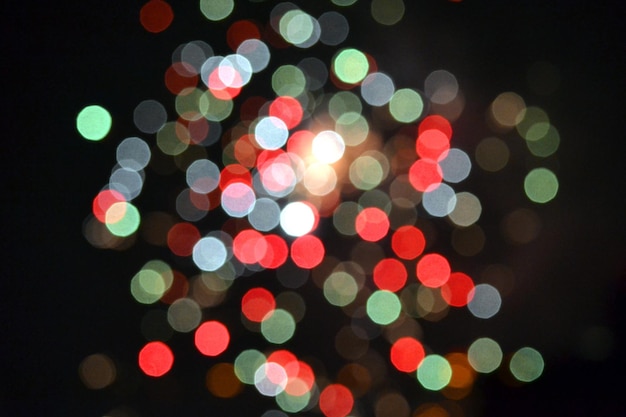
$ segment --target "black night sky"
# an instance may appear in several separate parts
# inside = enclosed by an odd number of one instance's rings
[[[544,108],[561,134],[560,150],[547,163],[558,172],[560,187],[557,197],[547,205],[532,205],[516,187],[521,177],[512,168],[500,176],[487,175],[475,166],[462,187],[480,196],[486,208],[479,222],[489,235],[482,255],[456,259],[459,268],[471,274],[489,262],[507,262],[516,272],[515,290],[504,298],[500,314],[482,322],[456,310],[440,322],[423,322],[424,332],[432,349],[443,353],[465,347],[478,336],[490,335],[508,352],[525,345],[537,347],[547,363],[542,377],[528,384],[513,387],[496,374],[479,376],[469,400],[461,402],[466,416],[626,415],[623,391],[626,368],[626,210],[625,94],[626,88],[626,7],[620,1],[532,1],[512,2],[424,0],[406,0],[406,14],[398,24],[386,28],[374,22],[369,12],[369,0],[358,0],[353,7],[337,8],[328,0],[292,1],[314,17],[327,10],[340,10],[351,24],[347,44],[369,52],[398,86],[422,89],[425,76],[439,68],[455,74],[467,101],[464,112],[454,124],[456,145],[470,154],[478,141],[489,134],[483,113],[500,92],[515,91],[530,104]],[[167,248],[156,248],[139,240],[128,250],[95,249],[83,236],[83,224],[96,194],[108,181],[119,141],[130,136],[142,136],[133,125],[133,110],[140,101],[150,98],[161,101],[172,115],[174,97],[165,87],[162,76],[171,62],[171,52],[182,43],[200,39],[210,44],[218,55],[229,53],[224,33],[233,20],[249,18],[264,22],[275,2],[236,1],[235,13],[224,22],[210,22],[200,14],[197,2],[170,2],[175,15],[172,25],[161,34],[148,33],[138,22],[143,0],[113,3],[90,0],[79,2],[5,2],[2,7],[3,84],[2,181],[0,264],[1,327],[0,416],[62,415],[104,416],[113,410],[133,410],[120,416],[260,416],[277,405],[248,386],[233,400],[213,398],[204,386],[204,374],[216,360],[200,356],[193,348],[191,334],[178,334],[169,342],[177,358],[173,370],[160,380],[144,376],[136,365],[136,354],[146,341],[139,330],[145,311],[160,307],[137,304],[128,290],[131,277],[150,259],[162,257],[175,264]],[[343,364],[332,349],[337,314],[309,284],[297,290],[306,293],[307,314],[291,347],[319,359],[332,375]],[[503,246],[489,240],[490,232],[498,235],[499,213],[507,204],[534,208],[542,220],[540,237],[528,244]],[[248,284],[234,285],[225,302],[209,315],[234,324],[232,344],[221,360],[232,361],[239,351],[263,340],[245,330],[240,323],[239,301]],[[94,352],[109,355],[118,366],[118,381],[103,390],[88,390],[77,375],[80,362]],[[104,141],[92,143],[81,138],[75,127],[76,114],[88,104],[100,104],[110,111],[114,126]],[[146,191],[136,204],[169,211],[180,179],[147,172]],[[547,61],[559,70],[560,84],[551,95],[536,95],[527,82],[528,69],[537,61]],[[390,387],[404,394],[414,410],[422,402],[446,400],[440,393],[425,393],[419,383],[389,367]],[[338,47],[324,46],[278,54],[272,65],[313,54],[328,62]],[[600,329],[610,336],[609,350],[594,358],[590,329]],[[249,88],[255,94],[270,97],[269,70],[256,76]],[[281,290],[270,270],[251,278],[273,290]],[[362,399],[362,417],[375,416],[367,397]],[[376,340],[370,346],[385,355],[386,341]],[[513,162],[523,169],[533,162],[522,156]],[[443,239],[435,249],[454,254]],[[214,145],[209,156],[220,158],[219,145]],[[222,219],[218,213],[212,219],[218,229]],[[301,415],[323,415],[314,409]],[[341,242],[332,250],[341,254]]]

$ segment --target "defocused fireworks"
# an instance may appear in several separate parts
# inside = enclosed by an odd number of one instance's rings
[[[476,334],[466,347],[450,346],[449,351],[436,351],[422,323],[443,321],[452,309],[463,309],[477,321],[494,317],[513,289],[513,271],[503,263],[490,264],[477,277],[456,268],[453,256],[433,245],[438,227],[450,232],[451,250],[465,260],[480,253],[489,237],[479,223],[486,200],[462,187],[475,169],[496,175],[516,156],[507,141],[522,139],[528,156],[538,161],[512,189],[523,191],[531,204],[545,204],[555,198],[559,184],[555,172],[539,163],[557,153],[560,137],[545,111],[512,92],[501,92],[484,112],[490,134],[468,147],[455,140],[453,125],[463,112],[467,100],[455,75],[444,69],[435,70],[414,86],[399,87],[385,70],[386,63],[350,44],[350,21],[339,12],[356,2],[333,0],[331,10],[315,17],[289,1],[272,6],[264,24],[255,19],[233,19],[234,0],[200,1],[200,12],[211,22],[227,22],[226,41],[231,50],[220,52],[203,40],[188,41],[175,49],[164,75],[165,86],[174,96],[175,116],[167,115],[170,104],[147,98],[136,106],[133,119],[139,134],[119,141],[110,181],[94,196],[93,211],[84,223],[84,235],[94,247],[127,250],[141,238],[148,244],[168,249],[165,256],[149,260],[129,277],[130,293],[138,303],[155,307],[143,318],[140,329],[147,343],[137,350],[137,366],[147,377],[158,378],[175,369],[177,352],[167,342],[184,336],[200,356],[215,358],[206,372],[206,389],[217,398],[234,399],[248,386],[275,400],[275,408],[262,414],[266,417],[305,412],[320,413],[328,417],[457,415],[462,407],[449,405],[471,396],[476,379],[499,370],[521,384],[540,378],[544,364],[540,352],[526,345],[505,353],[497,340]],[[540,233],[542,219],[533,208],[514,208],[501,219],[502,238],[511,245],[531,243]],[[105,354],[92,354],[80,363],[80,375],[87,388],[102,389],[116,382],[116,364]],[[112,117],[101,105],[87,105],[77,116],[76,127],[85,140],[103,140],[111,129]],[[169,176],[180,185],[162,192],[172,197],[167,210],[145,211],[139,199],[148,175]],[[151,33],[167,30],[175,15],[165,0],[149,0],[140,11],[140,24]],[[404,2],[373,0],[370,11],[377,25],[390,26],[403,19]],[[439,392],[441,402],[406,396],[388,382],[404,373],[414,377],[415,391]],[[534,68],[537,88],[552,89],[555,81],[542,83],[554,68]],[[247,332],[257,336],[249,347],[231,343],[234,336]],[[323,299],[325,316],[306,318]],[[325,345],[314,358],[301,344]],[[337,331],[322,341],[313,326]],[[216,312],[231,311],[235,303],[240,314],[216,318]],[[308,57],[293,60],[292,50],[307,51]],[[316,50],[334,48],[330,58]],[[271,91],[271,99],[258,95],[257,91]],[[269,279],[250,279],[258,274]]]

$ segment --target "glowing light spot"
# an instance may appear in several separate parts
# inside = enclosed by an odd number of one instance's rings
[[[450,364],[443,356],[432,354],[425,357],[417,370],[417,378],[424,388],[434,391],[437,391],[442,389],[448,385],[452,376],[452,370]]]
[[[479,199],[474,194],[467,192],[461,192],[456,194],[456,203],[454,209],[450,212],[448,216],[457,226],[466,227],[471,225],[478,221],[482,212],[482,206]]]
[[[450,148],[449,139],[445,133],[436,129],[429,129],[420,133],[416,142],[416,151],[419,156],[423,158],[438,161],[445,158]]]
[[[321,31],[318,22],[310,15],[298,9],[290,10],[283,14],[279,22],[279,32],[286,41],[302,48],[310,47],[318,40]]]
[[[345,149],[345,143],[341,135],[334,131],[327,130],[319,133],[313,138],[312,145],[312,153],[321,163],[331,164],[339,160],[343,156]]]
[[[395,87],[392,79],[388,75],[378,72],[367,74],[361,84],[361,96],[363,97],[364,101],[373,106],[382,106],[388,103],[391,99],[395,91]]]
[[[293,336],[295,331],[296,325],[292,315],[287,311],[279,308],[274,310],[271,314],[265,317],[261,323],[261,332],[267,341],[274,344],[281,344],[290,340]]]
[[[170,325],[175,331],[185,333],[191,332],[193,330],[199,325],[202,319],[202,312],[200,307],[197,302],[189,298],[180,298],[172,303],[168,308],[167,315],[167,320]]]
[[[413,372],[417,370],[425,356],[425,351],[423,345],[417,340],[412,337],[401,337],[392,344],[390,352],[390,360],[395,368],[402,372]]]
[[[499,312],[501,304],[501,297],[499,291],[494,287],[488,284],[479,284],[469,293],[468,297],[470,300],[467,305],[471,313],[478,318],[487,319],[492,317]]]
[[[387,235],[390,224],[387,214],[381,209],[374,207],[370,207],[362,210],[357,216],[355,220],[355,229],[359,236],[364,240],[372,242],[378,241]]]
[[[190,164],[187,168],[186,173],[186,181],[190,188],[195,192],[205,194],[209,193],[218,187],[220,178],[220,171],[217,165],[211,161],[206,159],[199,159]]]
[[[193,246],[192,257],[195,264],[203,271],[214,271],[223,266],[227,258],[227,251],[223,242],[214,237],[206,237],[197,241],[197,243]]]
[[[316,225],[316,215],[311,206],[303,202],[293,202],[287,204],[282,210],[280,216],[280,224],[282,229],[290,236],[302,236],[312,231]]]
[[[140,21],[142,25],[148,32],[157,33],[164,31],[169,27],[174,17],[174,16],[171,6],[166,2],[162,0],[151,0],[144,4],[140,10]]]
[[[526,105],[523,99],[518,94],[511,92],[505,92],[498,95],[493,101],[490,107],[490,113],[496,124],[503,128],[510,129],[519,123],[526,109]]]
[[[424,109],[424,104],[420,94],[411,89],[406,88],[395,91],[389,102],[389,111],[395,120],[401,123],[410,123],[415,121],[421,116]]]
[[[244,183],[235,182],[228,185],[223,191],[221,195],[221,206],[228,215],[239,218],[247,216],[253,209],[256,201],[256,197],[253,189]]]
[[[464,151],[454,148],[448,151],[444,159],[438,162],[443,172],[443,179],[451,183],[459,183],[468,177],[471,169],[471,162],[469,156]]]
[[[116,159],[120,166],[129,170],[135,171],[139,171],[146,167],[151,157],[151,152],[147,143],[141,139],[136,137],[130,137],[125,139],[117,146],[116,153]]]
[[[393,251],[399,258],[409,260],[417,258],[424,250],[426,243],[425,238],[421,230],[413,226],[407,225],[399,227],[393,234],[391,243]]]
[[[384,178],[385,174],[384,170],[380,162],[372,156],[368,155],[361,155],[352,162],[349,169],[349,174],[350,180],[356,188],[363,190],[371,190],[378,186]]]
[[[140,214],[137,208],[132,204],[125,202],[117,202],[112,204],[106,212],[105,219],[107,228],[114,236],[125,237],[132,235],[138,228],[140,223]]]
[[[502,361],[503,353],[498,343],[492,339],[486,337],[477,339],[468,347],[468,360],[473,369],[481,373],[491,373],[499,367]]]
[[[277,117],[269,116],[261,119],[257,124],[254,131],[256,141],[263,149],[274,150],[281,148],[286,143],[289,133],[287,126],[284,121]]]
[[[87,140],[97,141],[101,140],[109,133],[112,123],[112,119],[108,111],[102,107],[97,105],[91,105],[82,109],[77,116],[76,121],[76,126],[79,133]]]
[[[257,287],[258,288],[253,288],[247,291],[242,298],[241,305],[241,310],[243,314],[248,320],[259,323],[269,314],[273,312],[276,307],[276,302],[272,293],[263,288]]]
[[[283,65],[275,70],[272,76],[271,84],[274,91],[278,96],[286,96],[297,97],[303,94],[306,87],[306,78],[301,69],[293,65]]]
[[[530,347],[523,347],[514,353],[509,364],[510,370],[514,377],[520,381],[525,382],[530,382],[535,380],[540,377],[543,372],[544,366],[544,361],[540,353],[536,350]]]
[[[284,264],[287,259],[289,250],[285,241],[282,237],[274,234],[263,237],[266,243],[266,250],[264,256],[259,259],[259,264],[265,268],[271,269],[275,269]]]
[[[354,278],[349,274],[343,271],[333,272],[324,282],[323,287],[324,296],[329,303],[336,306],[342,307],[347,305],[354,301],[357,295],[359,288]]]
[[[445,284],[449,279],[451,271],[448,260],[442,255],[434,253],[424,255],[418,262],[416,269],[417,278],[424,286],[432,288],[438,288]]]
[[[560,142],[560,137],[558,131],[554,126],[550,125],[548,129],[545,134],[539,138],[535,140],[527,140],[526,144],[531,153],[536,156],[541,157],[547,157],[555,153],[558,149]]]
[[[426,191],[422,197],[422,205],[427,212],[433,216],[440,217],[446,216],[453,212],[457,203],[457,197],[453,189],[446,184],[441,183],[437,188]]]
[[[369,68],[369,63],[365,54],[358,50],[350,48],[341,50],[334,58],[333,61],[333,70],[336,75],[342,82],[350,84],[356,84],[363,80],[367,75]]]
[[[319,401],[319,408],[326,417],[346,417],[352,410],[354,403],[354,399],[350,390],[342,384],[330,384],[324,388],[320,394]]]
[[[262,365],[256,370],[254,378],[254,384],[257,389],[262,395],[267,396],[274,397],[284,391],[288,382],[288,376],[284,368],[280,365],[274,362],[267,362]]]
[[[440,166],[436,161],[428,159],[419,159],[411,165],[409,172],[409,180],[412,186],[418,191],[424,192],[433,190],[440,186],[443,177],[443,173]]]
[[[241,382],[247,384],[251,385],[255,383],[255,374],[260,367],[264,365],[266,358],[262,353],[255,349],[249,349],[243,351],[236,356],[234,363],[234,372]]]
[[[237,54],[247,58],[251,65],[252,71],[256,73],[266,68],[269,62],[270,56],[269,49],[265,43],[257,39],[247,39],[241,43],[237,49]]]
[[[450,305],[456,307],[461,307],[466,305],[471,299],[471,294],[474,288],[474,282],[468,275],[460,272],[455,272],[450,274],[450,276],[446,283],[441,288],[441,297]]]
[[[147,343],[139,352],[138,360],[139,366],[146,375],[155,377],[159,377],[167,373],[171,369],[174,360],[174,356],[170,348],[166,344],[156,341]]]
[[[203,14],[208,20],[215,21],[219,21],[224,19],[228,17],[232,12],[234,8],[234,0],[200,0],[200,9]]]
[[[293,129],[301,122],[303,115],[303,111],[302,106],[299,101],[292,97],[286,96],[277,97],[270,105],[269,110],[269,115],[272,117],[276,117],[283,121],[288,129]]]
[[[401,303],[399,298],[395,293],[385,290],[379,290],[372,293],[367,300],[366,309],[368,317],[375,323],[382,325],[387,325],[394,322],[399,317],[401,310]]]
[[[129,201],[137,197],[141,192],[143,185],[143,178],[141,174],[134,170],[123,168],[118,168],[113,171],[109,179],[109,188],[117,191],[123,194],[126,200]]]
[[[204,355],[213,357],[222,354],[227,348],[230,341],[230,335],[227,328],[221,323],[217,321],[206,321],[196,329],[194,336],[194,342],[197,349]]]
[[[558,191],[559,185],[556,175],[550,170],[546,168],[536,168],[529,172],[525,178],[524,183],[524,189],[527,196],[531,201],[538,203],[545,203],[554,199]]]
[[[311,269],[320,264],[323,259],[325,252],[325,248],[322,242],[318,237],[311,235],[303,235],[294,240],[291,246],[291,257],[294,263],[301,268],[307,269]]]
[[[256,200],[254,207],[247,216],[250,223],[256,230],[263,231],[268,231],[278,226],[280,218],[280,207],[275,201],[268,198],[261,198]]]
[[[337,175],[333,167],[322,163],[315,163],[308,166],[304,174],[303,181],[302,181],[307,190],[313,195],[322,196],[329,194],[336,189],[337,181]]]
[[[100,222],[105,223],[106,221],[106,214],[109,210],[113,204],[127,201],[125,198],[120,192],[113,190],[103,190],[97,194],[93,201],[92,206],[92,212],[94,215]],[[123,216],[123,211],[115,217]]]
[[[385,258],[377,263],[373,271],[373,278],[374,282],[379,289],[396,292],[403,288],[406,282],[408,274],[406,269],[403,263],[393,258]]]

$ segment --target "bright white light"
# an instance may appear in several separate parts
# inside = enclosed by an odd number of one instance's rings
[[[315,214],[310,206],[302,202],[293,202],[286,205],[283,209],[280,216],[280,224],[282,228],[288,235],[297,237],[302,236],[310,232],[313,228],[315,224]]]
[[[243,217],[249,214],[253,209],[256,201],[256,197],[254,192],[247,184],[236,182],[228,185],[223,191],[221,197],[221,206],[226,213],[233,217]]]
[[[345,149],[345,142],[341,135],[334,131],[329,130],[320,132],[316,135],[312,142],[312,153],[320,162],[328,164],[336,162],[343,156]]]
[[[254,378],[254,384],[257,389],[262,395],[274,397],[285,390],[288,380],[288,376],[284,368],[278,364],[273,362],[269,362],[260,366],[255,373]]]

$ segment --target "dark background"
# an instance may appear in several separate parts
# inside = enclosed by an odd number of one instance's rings
[[[106,182],[115,160],[115,148],[121,139],[138,134],[131,119],[136,104],[151,97],[171,106],[173,98],[164,87],[163,74],[177,45],[196,39],[206,40],[218,54],[227,54],[223,31],[237,18],[267,19],[272,2],[257,4],[241,1],[226,23],[208,23],[195,4],[172,4],[175,16],[172,26],[161,34],[148,34],[137,20],[142,1],[112,3],[88,0],[80,2],[28,4],[20,2],[3,2],[2,46],[3,124],[1,146],[2,175],[0,293],[1,365],[0,415],[62,415],[100,416],[117,407],[129,406],[140,415],[260,415],[273,404],[249,388],[235,401],[215,401],[202,389],[202,377],[212,362],[193,353],[189,337],[173,341],[174,352],[188,352],[162,382],[143,378],[133,362],[144,341],[138,327],[146,308],[134,302],[127,288],[131,276],[156,252],[142,244],[127,251],[95,250],[82,236],[82,226],[94,196]],[[482,376],[476,386],[478,403],[467,415],[626,415],[623,396],[626,302],[625,188],[624,77],[626,66],[625,6],[617,1],[448,2],[443,0],[406,1],[406,17],[394,27],[381,27],[372,20],[365,0],[343,10],[352,27],[347,43],[364,49],[377,58],[381,69],[391,75],[397,86],[420,88],[427,73],[443,67],[456,75],[467,100],[466,111],[454,129],[460,139],[477,140],[484,136],[483,110],[500,91],[517,91],[530,104],[544,107],[562,136],[556,163],[561,187],[556,200],[538,209],[544,226],[538,243],[501,252],[503,257],[520,271],[521,280],[497,317],[470,328],[449,320],[426,328],[435,348],[445,349],[487,333],[511,351],[525,344],[538,348],[547,362],[543,377],[530,384],[513,388],[494,376]],[[101,391],[87,390],[78,378],[78,365],[87,354],[106,352],[126,371],[125,382]],[[82,140],[75,129],[75,116],[85,105],[99,103],[112,112],[113,128],[105,141],[95,143]],[[549,96],[535,96],[526,83],[527,69],[536,61],[548,61],[560,70],[561,82],[557,91]],[[598,326],[610,330],[614,340],[608,357],[596,361],[580,353],[585,331]],[[328,1],[319,1],[315,7],[296,2],[315,16],[334,7]],[[481,191],[494,186],[477,174],[468,186]],[[238,316],[236,288],[231,303],[218,314]],[[419,385],[400,376],[397,384],[406,394]],[[174,379],[180,391],[165,397],[161,395]],[[497,220],[484,216],[479,223],[486,228],[495,227]],[[319,56],[331,56],[334,48],[320,47]],[[312,305],[312,314],[327,314],[320,306]]]

